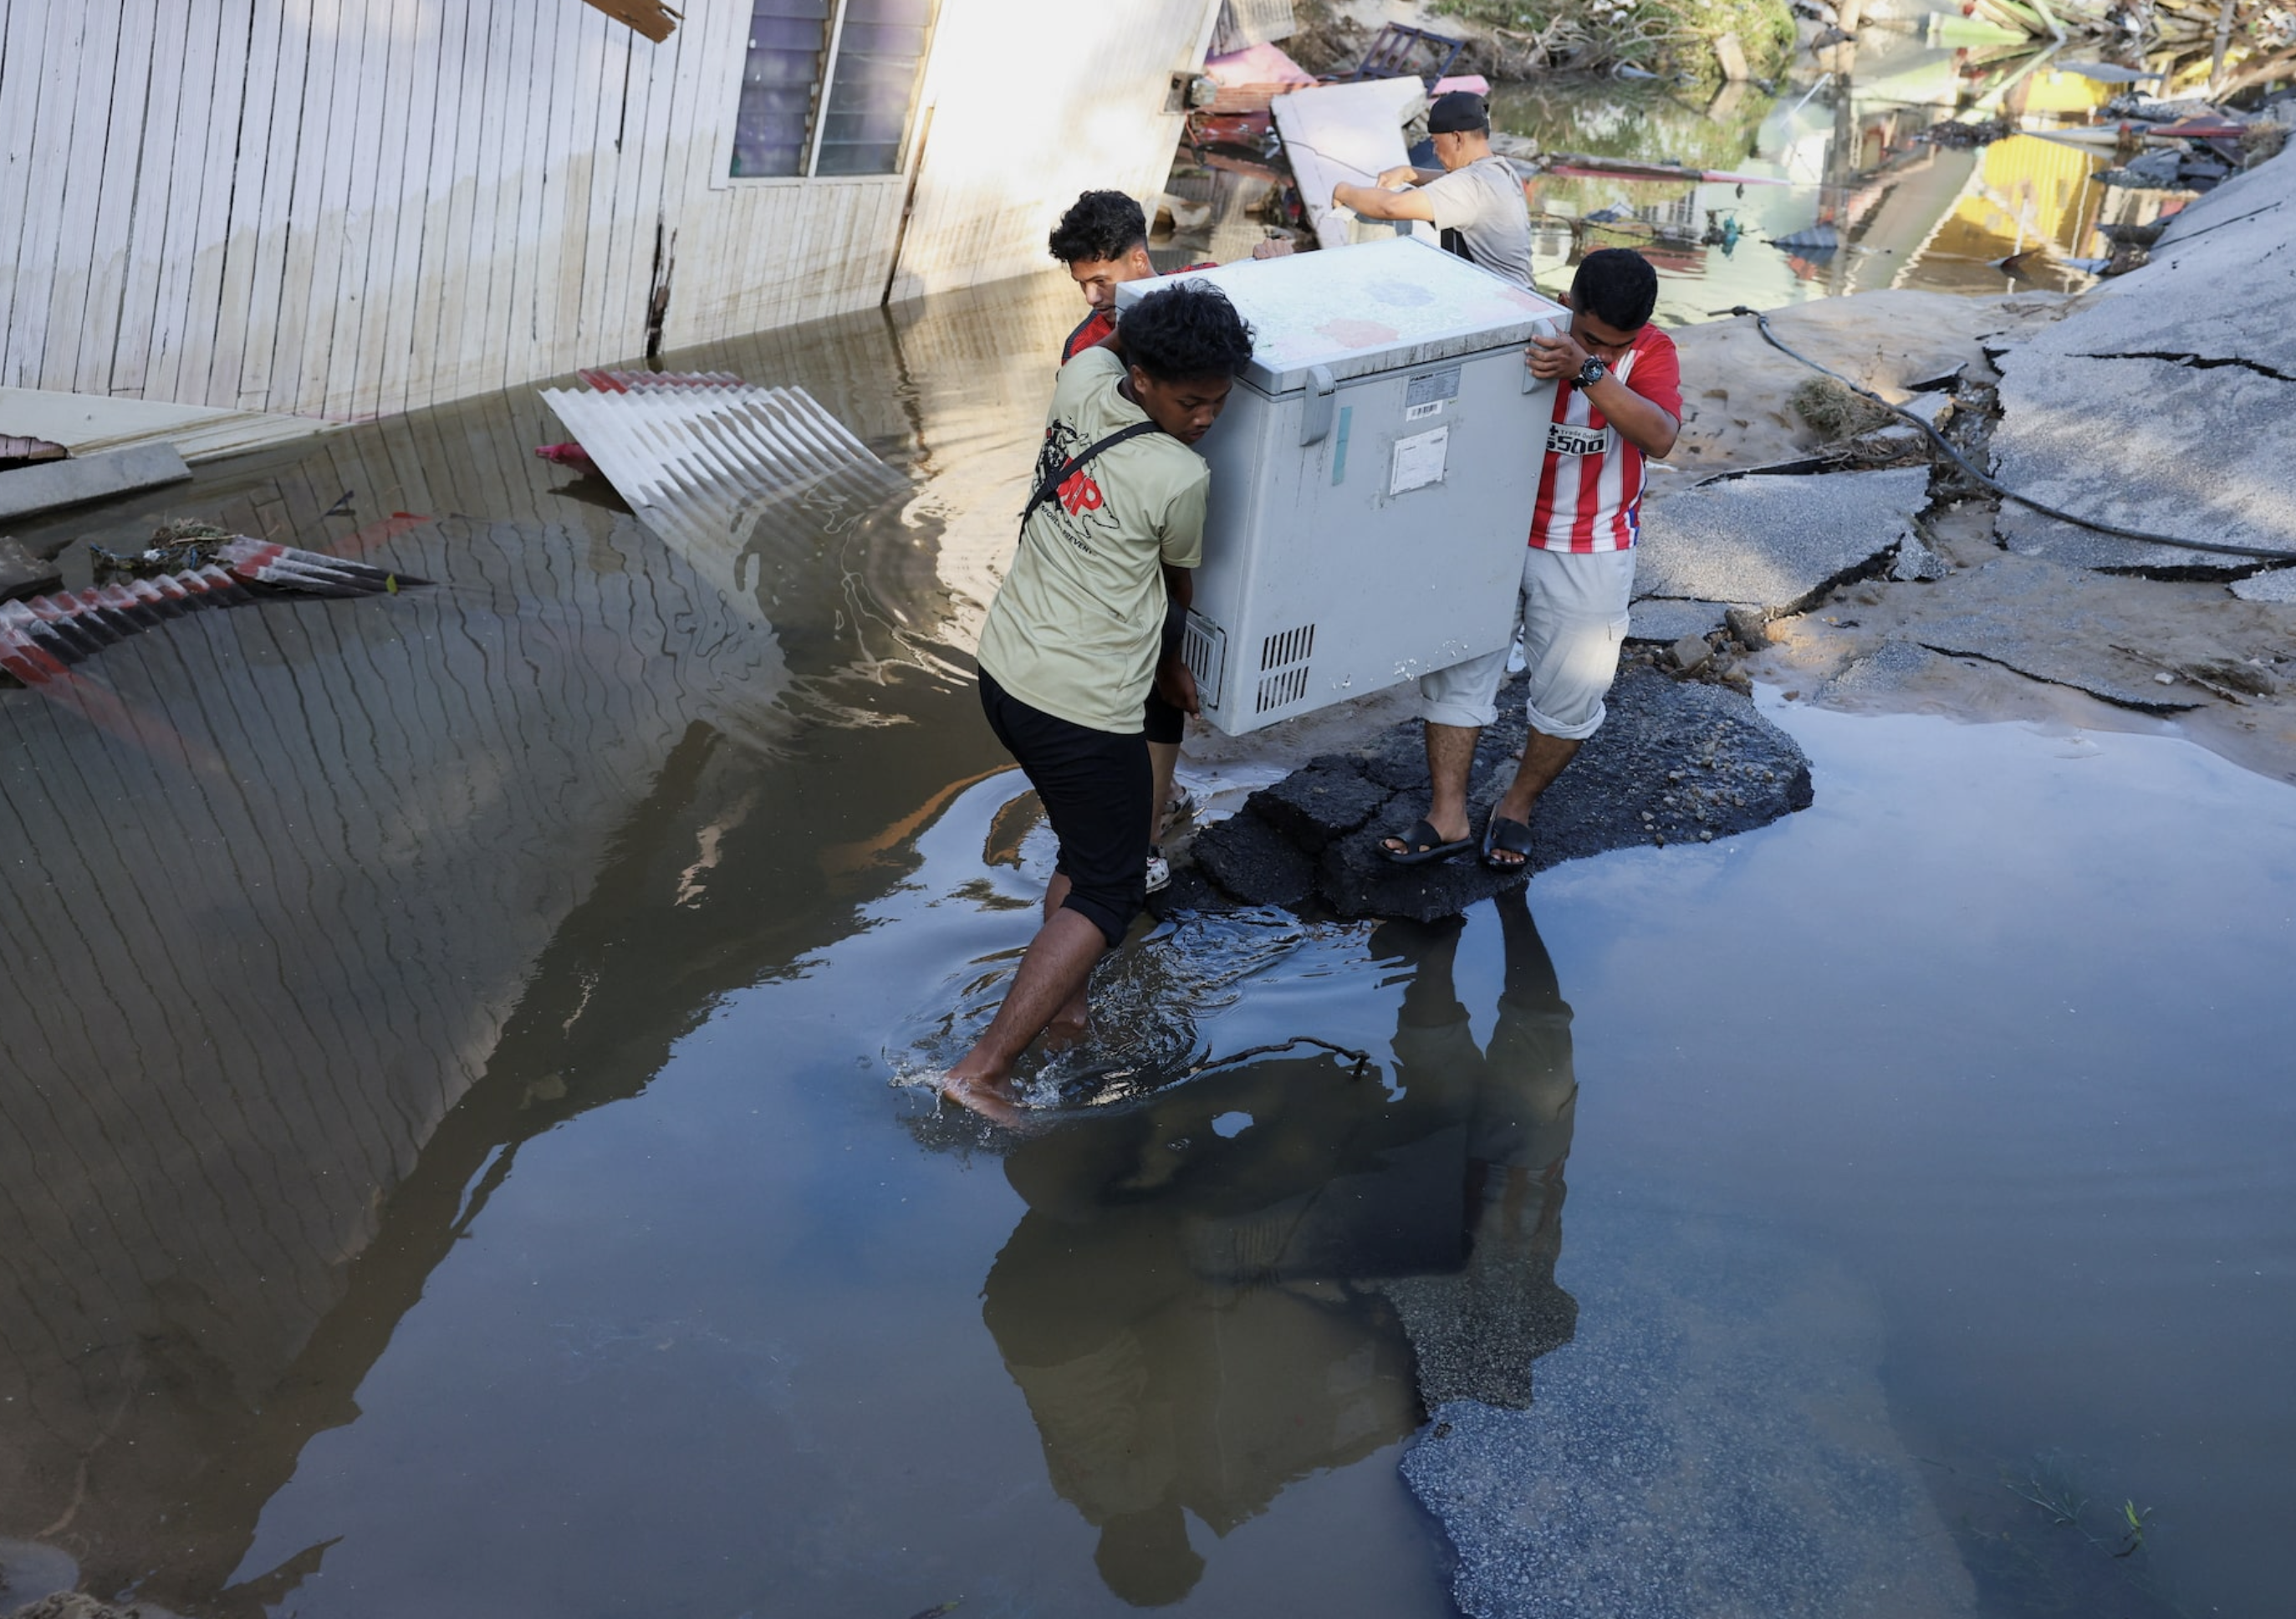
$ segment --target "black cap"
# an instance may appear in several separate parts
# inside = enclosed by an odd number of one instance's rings
[[[1484,132],[1489,129],[1488,109],[1484,97],[1471,91],[1452,91],[1435,98],[1430,109],[1428,127],[1430,134]]]

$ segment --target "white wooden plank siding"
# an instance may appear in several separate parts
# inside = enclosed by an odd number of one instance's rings
[[[390,414],[641,355],[659,252],[676,254],[662,338],[672,348],[874,306],[891,279],[896,300],[1047,268],[1043,241],[1062,208],[1086,186],[1158,190],[1179,127],[1163,110],[1170,74],[1198,63],[1218,0],[1139,0],[1078,12],[1070,0],[944,0],[916,108],[935,107],[900,266],[893,264],[909,176],[734,183],[726,172],[752,0],[689,0],[681,26],[660,45],[571,0],[0,0],[0,384],[345,419]]]
[[[144,387],[150,396],[168,400],[189,386],[204,390],[211,366],[228,242],[230,208],[238,164],[224,157],[235,150],[241,119],[229,94],[218,98],[217,89],[245,83],[248,77],[252,16],[220,0],[201,0],[214,42],[211,63],[186,62],[186,69],[201,91],[184,98],[178,126],[203,135],[196,209],[171,210],[170,281],[164,278],[160,312],[155,318],[151,373]]]

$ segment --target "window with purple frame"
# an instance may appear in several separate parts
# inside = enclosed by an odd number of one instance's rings
[[[754,0],[730,172],[734,178],[890,175],[900,172],[936,0]]]

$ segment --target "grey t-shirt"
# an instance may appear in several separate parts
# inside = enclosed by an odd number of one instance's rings
[[[1495,153],[1468,164],[1418,188],[1433,207],[1433,222],[1439,232],[1458,231],[1474,262],[1527,288],[1532,288],[1529,216],[1522,181],[1508,160]]]

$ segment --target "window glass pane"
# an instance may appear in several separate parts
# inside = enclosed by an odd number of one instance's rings
[[[824,175],[891,174],[898,170],[931,16],[931,0],[849,0],[824,125],[817,173]]]
[[[734,177],[801,175],[810,142],[815,102],[829,35],[830,0],[754,0],[730,172]]]

